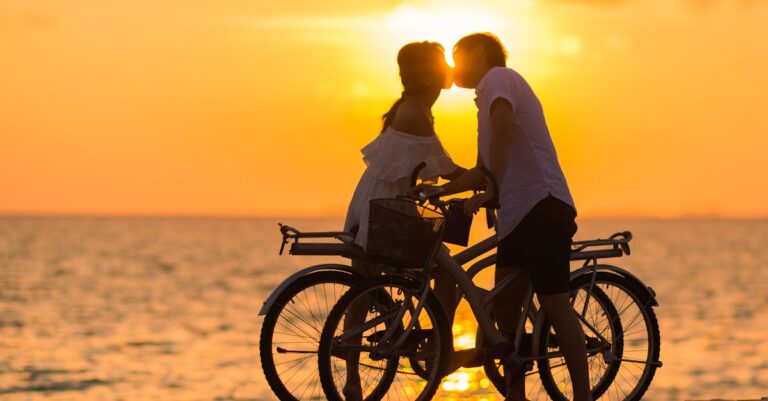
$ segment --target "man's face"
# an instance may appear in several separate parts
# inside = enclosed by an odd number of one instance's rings
[[[477,83],[476,73],[478,68],[477,61],[477,52],[472,49],[458,48],[453,51],[454,68],[453,75],[454,82],[458,87],[465,88],[474,88]]]

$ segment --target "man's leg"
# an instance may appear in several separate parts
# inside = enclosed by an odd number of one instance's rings
[[[522,309],[526,294],[530,287],[530,278],[528,274],[523,274],[505,288],[504,292],[494,300],[493,309],[494,316],[500,331],[509,341],[513,341],[517,326],[522,317]],[[516,372],[505,372],[507,387],[506,401],[521,401],[525,400],[525,378],[523,370]],[[518,267],[497,267],[495,274],[495,282],[498,283],[509,275],[518,274],[522,268]]]
[[[544,312],[555,330],[560,348],[565,358],[570,375],[574,393],[573,401],[591,401],[591,397],[586,354],[585,336],[577,316],[570,303],[569,294],[566,292],[552,295],[539,295],[538,299]]]

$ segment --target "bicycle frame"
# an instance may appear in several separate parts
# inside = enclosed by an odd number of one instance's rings
[[[480,255],[495,248],[497,244],[495,236],[478,243],[457,254],[455,257],[451,257],[447,247],[443,245],[438,251],[434,259],[438,269],[441,269],[450,275],[456,282],[459,288],[466,298],[482,332],[489,339],[492,346],[506,342],[506,339],[495,329],[495,325],[491,316],[487,309],[482,290],[475,286],[469,275],[462,267],[460,262],[471,260]]]
[[[489,255],[474,263],[465,271],[462,265],[495,248],[497,244],[496,236],[492,236],[452,256],[445,245],[441,246],[435,257],[435,268],[445,270],[458,284],[458,294],[466,298],[482,334],[489,342],[490,347],[498,347],[509,342],[497,329],[490,314],[491,306],[495,298],[504,292],[508,286],[527,273],[521,268],[504,278],[489,291],[475,285],[472,280],[481,271],[496,264],[496,254]],[[571,273],[572,277],[587,274],[592,275],[583,308],[577,314],[580,321],[603,342],[607,343],[607,339],[586,320],[585,316],[597,270],[609,270],[628,274],[625,270],[608,265],[598,265],[599,252],[586,257],[585,265]],[[510,358],[519,363],[553,357],[563,356],[559,353],[520,357],[520,347],[525,329],[526,318],[517,322],[514,338],[514,352],[509,355],[498,355]],[[533,289],[529,286],[524,297],[522,316],[528,317],[533,323],[533,338],[537,341],[539,337],[537,333],[543,329],[544,320],[533,302]],[[413,316],[417,316],[431,288],[429,287],[430,275],[424,279],[424,287],[420,290],[419,303]],[[607,240],[594,240],[575,243],[581,249],[590,245],[605,245]],[[411,321],[394,344],[393,349],[402,343],[413,324]],[[503,348],[497,348],[497,352],[504,352]],[[538,344],[534,344],[534,350],[538,348]]]

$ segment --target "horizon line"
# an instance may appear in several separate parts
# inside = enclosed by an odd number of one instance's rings
[[[293,218],[321,219],[344,218],[345,214],[329,213],[297,214],[275,214],[271,213],[259,214],[243,213],[237,214],[215,213],[142,213],[120,212],[6,212],[0,211],[0,218],[44,218],[48,217],[69,218],[210,218],[233,219],[242,218],[246,219]],[[577,219],[641,219],[664,220],[707,219],[732,220],[757,220],[768,219],[768,214],[740,215],[730,215],[713,213],[668,215],[660,214],[608,214],[598,214],[578,215]]]

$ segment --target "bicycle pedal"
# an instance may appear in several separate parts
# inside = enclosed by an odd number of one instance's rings
[[[494,359],[504,359],[515,352],[514,341],[507,341],[507,342],[493,346],[489,349],[488,357]],[[520,351],[518,356],[524,357],[533,355],[532,351],[533,335],[530,333],[525,333],[520,342]]]
[[[504,360],[515,351],[514,343],[510,342],[503,342],[491,346],[487,349],[486,354],[487,358],[492,359],[499,359]]]
[[[429,340],[432,336],[432,329],[413,329],[408,335],[403,344],[403,347],[407,349],[413,347],[417,346],[425,340]]]
[[[533,370],[534,365],[532,361],[528,361],[524,363],[523,367],[525,372],[529,372]]]
[[[533,356],[532,348],[533,350],[533,335],[526,332],[523,336],[520,347],[521,349],[520,356]]]

